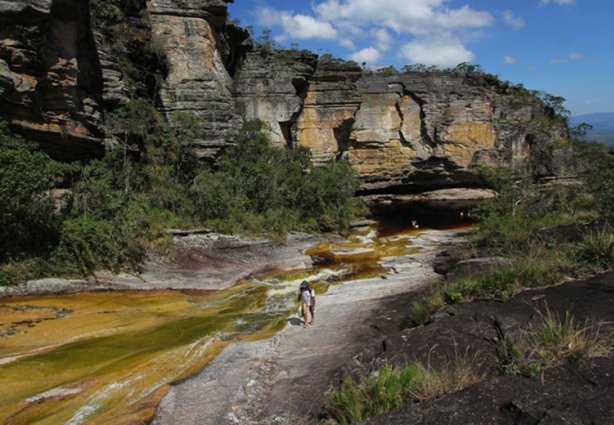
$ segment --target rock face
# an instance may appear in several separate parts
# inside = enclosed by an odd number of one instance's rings
[[[96,51],[89,25],[89,11],[86,3],[76,0],[32,0],[28,1],[0,1],[0,116],[8,120],[13,128],[38,140],[47,151],[63,159],[73,160],[96,156],[103,151],[100,136],[101,118],[98,100],[101,87]]]
[[[310,148],[315,162],[317,163],[334,159],[339,156],[345,150],[350,131],[354,122],[354,116],[360,104],[360,98],[357,92],[356,83],[362,73],[361,69],[354,65],[334,60],[320,61],[305,93],[305,103],[303,112],[295,124],[296,138],[296,144]]]
[[[152,28],[152,35],[160,44],[166,54],[169,65],[169,73],[159,93],[162,112],[168,115],[176,111],[190,112],[202,119],[203,131],[201,139],[194,142],[194,149],[198,155],[209,157],[213,156],[237,135],[242,123],[241,118],[234,111],[234,104],[231,93],[232,81],[224,65],[218,46],[218,38],[216,31],[223,27],[226,17],[226,0],[196,0],[187,2],[183,0],[148,0],[147,5]]]
[[[107,139],[104,116],[140,93],[129,68],[143,73],[149,97],[168,118],[176,111],[191,112],[202,120],[203,131],[192,147],[202,157],[214,158],[220,150],[234,141],[244,119],[259,119],[268,123],[272,141],[281,146],[310,148],[316,163],[345,157],[360,176],[361,192],[377,203],[380,197],[418,194],[439,189],[480,187],[482,183],[475,170],[479,166],[509,167],[537,178],[557,178],[572,175],[569,149],[564,148],[568,135],[565,123],[554,118],[550,110],[525,92],[485,75],[437,72],[384,75],[365,72],[354,63],[296,50],[275,50],[265,46],[251,49],[243,45],[248,33],[226,22],[226,0],[149,0],[131,4],[134,11],[117,21],[105,21],[124,37],[119,50],[104,28],[95,28],[89,17],[103,12],[88,9],[88,3],[77,0],[0,1],[0,118],[10,122],[12,129],[39,141],[46,150],[62,160],[85,159],[101,155]],[[163,58],[165,70],[153,79],[151,69],[158,71],[152,57]],[[149,48],[149,54],[121,52],[135,45]]]
[[[307,82],[295,69],[300,62],[289,52],[280,51],[275,62],[286,72],[276,72],[256,53],[248,55],[235,82],[235,96],[246,118],[257,118],[269,123],[274,141],[286,145],[290,139],[293,144],[310,148],[316,163],[342,157],[349,161],[361,179],[363,195],[417,193],[444,188],[479,186],[481,182],[474,170],[479,166],[503,166],[530,173],[537,177],[571,175],[572,171],[565,168],[568,150],[555,154],[552,145],[568,138],[564,123],[550,117],[545,107],[535,101],[530,102],[499,81],[482,76],[446,73],[416,73],[382,76],[365,74],[353,64],[334,60],[320,60],[313,73],[307,76]],[[301,83],[294,94],[291,84],[295,79]]]
[[[307,51],[273,51],[262,50],[248,52],[235,78],[235,85],[234,89],[237,113],[247,120],[259,119],[268,123],[270,128],[270,136],[273,143],[280,146],[292,146],[296,138],[296,129],[291,127],[302,113],[304,105],[305,90],[315,70],[317,62],[317,56]]]

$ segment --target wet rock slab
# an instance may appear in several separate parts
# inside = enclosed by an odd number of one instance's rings
[[[442,248],[442,241],[459,241],[459,232],[429,231],[415,236],[415,242],[424,248],[413,256],[410,265],[395,273],[391,268],[385,278],[376,278],[355,280],[331,287],[327,293],[317,297],[316,324],[304,330],[298,317],[291,316],[284,331],[264,341],[237,343],[225,348],[201,373],[183,382],[173,386],[158,408],[153,423],[158,425],[183,423],[216,424],[266,424],[278,419],[285,423],[295,423],[290,418],[315,413],[320,407],[325,393],[338,379],[339,373],[347,364],[360,365],[366,349],[380,350],[379,332],[367,318],[380,314],[382,299],[401,297],[416,290],[435,276],[429,262]],[[384,321],[402,315],[405,311],[392,311],[387,306]]]

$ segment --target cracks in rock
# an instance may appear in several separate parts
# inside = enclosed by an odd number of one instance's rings
[[[406,118],[401,106],[401,101],[403,100],[404,96],[399,95],[399,99],[395,102],[395,107],[400,118],[400,123],[398,132],[399,136],[399,139],[403,145],[415,150],[415,149],[411,142],[407,140],[403,131],[403,127],[405,123]]]
[[[420,126],[421,142],[422,142],[433,148],[437,145],[429,135],[427,130],[426,121],[426,114],[424,110],[424,101],[421,99],[414,93],[404,88],[403,95],[408,96],[419,106],[420,110]]]
[[[362,101],[356,107],[351,118],[343,121],[342,124],[334,129],[334,135],[337,142],[338,147],[338,151],[336,155],[336,159],[343,159],[347,151],[353,149],[354,146],[350,139],[353,128],[356,121],[356,117],[362,106]]]
[[[294,88],[299,101],[300,107],[291,116],[289,121],[279,122],[280,127],[282,134],[287,146],[292,149],[298,148],[296,135],[297,131],[297,123],[303,112],[305,99],[309,90],[309,78],[315,74],[315,67],[313,67],[312,71],[307,77],[301,76],[297,76],[292,79],[291,83]]]
[[[277,365],[279,353],[278,347],[281,340],[279,334],[271,339],[270,345],[272,350],[265,356],[260,358],[260,362],[252,368],[252,372],[246,380],[240,391],[236,396],[235,403],[232,409],[233,413],[228,416],[229,421],[239,424],[249,422],[250,419],[258,418],[262,415],[266,402],[270,397],[276,380],[277,370]]]
[[[350,137],[355,120],[356,111],[353,116],[355,117],[343,120],[341,124],[333,129],[334,136],[337,142],[338,148],[337,156],[336,154],[337,159],[341,159],[350,146]]]

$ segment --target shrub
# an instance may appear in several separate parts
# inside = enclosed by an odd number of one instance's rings
[[[60,243],[54,254],[57,261],[64,266],[66,271],[87,274],[101,266],[117,272],[123,267],[127,266],[134,270],[142,259],[144,254],[143,249],[137,238],[131,238],[121,224],[110,220],[98,219],[86,215],[82,215],[73,219],[66,220],[63,224]]]
[[[593,196],[595,207],[602,217],[608,220],[614,219],[614,156],[607,146],[603,144],[595,142],[579,142],[574,144],[574,146],[577,156],[581,159],[584,170],[582,174],[583,179],[589,192]]]
[[[270,146],[262,122],[247,122],[235,145],[224,153],[215,167],[197,160],[191,150],[192,143],[200,132],[200,123],[195,117],[184,113],[174,113],[169,127],[149,103],[141,99],[131,101],[106,116],[108,130],[119,137],[120,143],[101,158],[79,167],[58,164],[8,132],[6,124],[0,124],[0,263],[34,256],[51,261],[54,271],[72,273],[90,273],[97,268],[138,270],[146,246],[161,228],[207,224],[219,231],[285,234],[292,230],[346,230],[350,222],[362,209],[354,197],[358,182],[347,162],[335,162],[315,169],[307,149],[290,150]],[[61,204],[51,196],[51,190],[69,171],[76,182],[70,195]],[[4,268],[2,280],[6,282],[22,279],[10,268]]]
[[[420,325],[425,323],[432,314],[444,307],[446,303],[440,291],[436,291],[430,295],[412,303],[410,310],[410,319],[413,325]]]
[[[571,224],[590,215],[587,211],[591,205],[587,205],[585,193],[576,186],[570,187],[542,189],[531,180],[514,176],[510,170],[499,170],[481,169],[480,173],[485,181],[499,193],[495,199],[488,200],[480,204],[474,211],[474,215],[480,222],[480,227],[476,238],[478,243],[499,248],[506,251],[516,251],[524,249],[531,243],[535,241],[543,230],[566,224]]]
[[[52,195],[51,191],[71,167],[60,164],[50,159],[46,154],[34,150],[34,146],[28,144],[21,138],[10,133],[6,124],[0,121],[0,263],[10,258],[14,260],[30,255],[44,255],[57,241],[62,214]]]
[[[533,264],[530,264],[520,270],[518,280],[523,287],[543,287],[555,284],[560,281],[564,276],[562,272],[551,265],[543,263],[537,263]]]
[[[212,223],[215,228],[235,231],[242,230],[266,231],[283,234],[290,230],[332,230],[343,231],[347,229],[350,221],[363,212],[362,205],[354,196],[358,183],[353,171],[346,162],[336,161],[317,168],[312,165],[309,151],[303,148],[293,150],[271,147],[262,122],[247,122],[235,145],[220,156],[216,170],[206,169],[198,173],[191,187],[191,195],[195,200],[196,215],[201,219]]]
[[[9,265],[2,265],[0,268],[0,286],[10,286],[15,284],[18,282],[16,274]]]

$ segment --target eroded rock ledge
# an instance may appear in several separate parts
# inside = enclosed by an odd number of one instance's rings
[[[247,42],[248,33],[226,22],[228,0],[143,0],[132,13],[113,25],[135,30],[131,44],[150,43],[164,59],[166,68],[162,80],[147,88],[160,111],[168,117],[175,111],[191,112],[201,119],[204,129],[192,146],[199,156],[212,158],[233,141],[245,119],[260,119],[269,124],[272,141],[279,145],[309,147],[317,163],[345,157],[360,176],[362,195],[397,196],[451,188],[481,188],[483,184],[474,169],[480,166],[509,167],[537,178],[559,179],[575,174],[570,164],[570,150],[564,142],[569,138],[564,121],[554,118],[552,111],[523,91],[487,75],[441,72],[383,75],[364,71],[355,64],[305,51],[272,49],[268,46],[255,47]],[[0,2],[0,118],[9,121],[13,129],[39,141],[45,149],[60,160],[80,160],[101,156],[108,136],[104,115],[128,101],[134,88],[121,62],[127,59],[115,57],[104,37],[91,21],[92,12],[87,3],[76,0],[25,0]],[[154,69],[156,64],[134,63],[135,67]],[[140,54],[130,60],[155,60]]]

